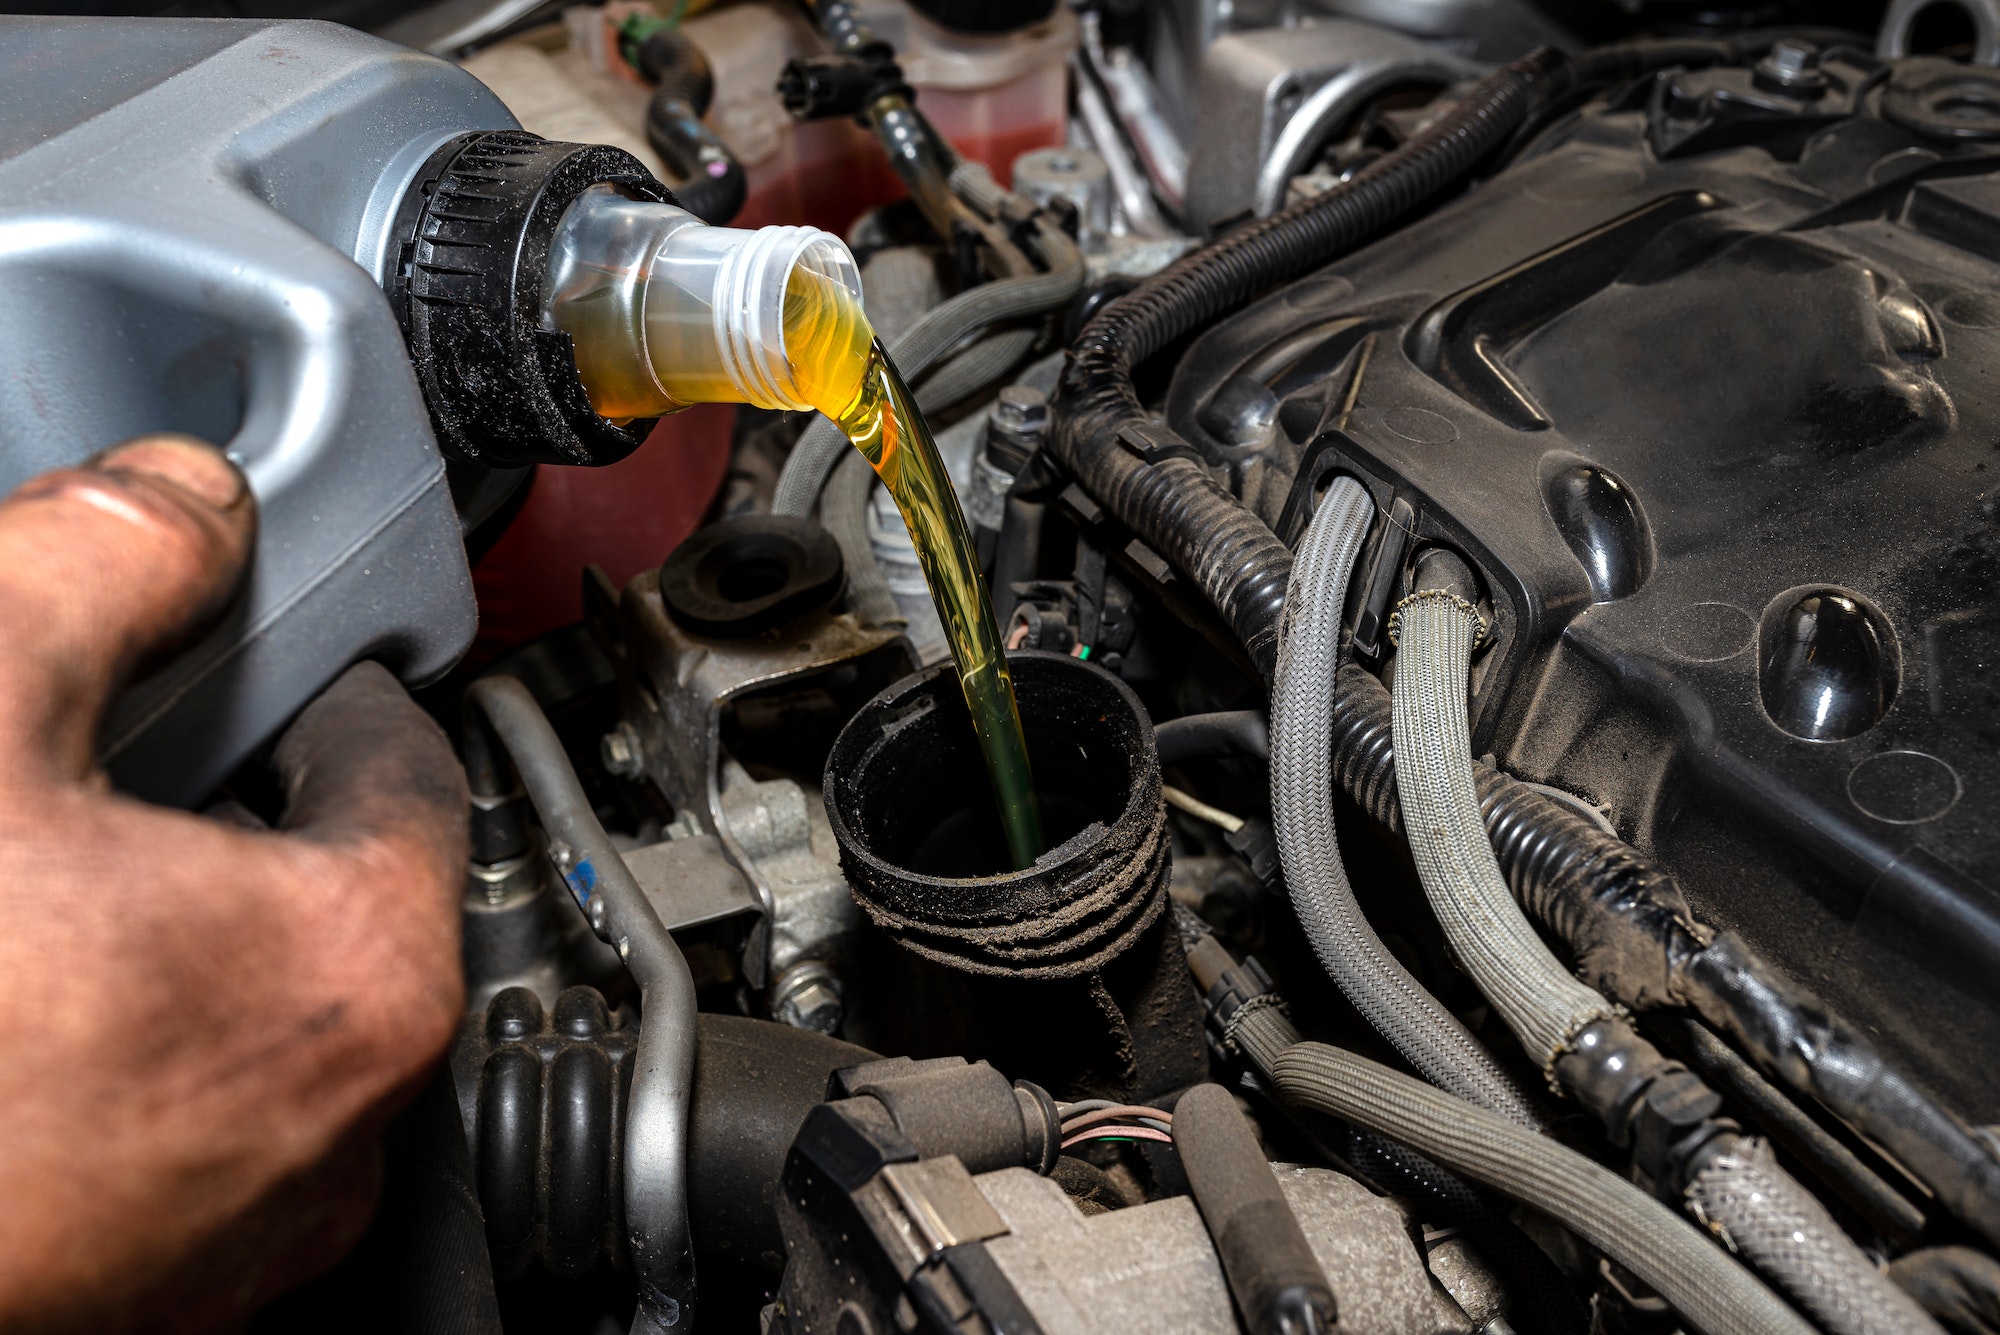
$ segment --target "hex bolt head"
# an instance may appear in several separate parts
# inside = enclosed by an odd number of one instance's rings
[[[843,1006],[838,981],[824,965],[809,963],[797,966],[779,980],[772,1008],[773,1017],[783,1024],[814,1032],[832,1034],[837,1030],[843,1017]]]
[[[995,424],[1008,431],[1026,435],[1040,434],[1046,428],[1048,420],[1048,399],[1043,391],[1024,384],[1010,384],[999,391],[992,411]]]
[[[1818,48],[1810,43],[1793,39],[1776,42],[1752,72],[1754,81],[1765,88],[1808,97],[1817,95],[1827,87],[1826,75],[1821,68],[1821,58]]]
[[[1789,39],[1777,42],[1770,51],[1768,56],[1775,70],[1794,74],[1817,67],[1819,58],[1816,48],[1807,43]]]

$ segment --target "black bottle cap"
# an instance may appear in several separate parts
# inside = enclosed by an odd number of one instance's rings
[[[673,196],[633,157],[617,148],[550,141],[520,130],[470,133],[448,142],[425,164],[404,198],[398,221],[401,249],[388,286],[440,444],[446,454],[492,466],[539,464],[604,465],[623,459],[645,440],[655,418],[616,424],[594,413],[577,372],[570,336],[542,326],[543,289],[550,247],[558,223],[571,203],[593,185],[612,184],[631,197],[673,203]]]

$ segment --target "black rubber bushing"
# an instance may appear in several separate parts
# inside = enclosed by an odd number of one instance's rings
[[[844,569],[838,544],[824,528],[809,519],[772,515],[749,515],[726,520],[699,530],[677,547],[659,571],[659,589],[674,620],[692,633],[721,638],[745,637],[769,630],[827,606],[843,589]]]

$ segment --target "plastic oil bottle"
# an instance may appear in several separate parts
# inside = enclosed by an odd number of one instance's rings
[[[1010,674],[963,515],[926,424],[862,312],[858,269],[843,243],[828,233],[798,226],[746,230],[707,226],[682,210],[597,188],[578,198],[560,224],[550,254],[545,318],[573,338],[579,371],[596,412],[615,421],[654,416],[703,402],[742,402],[765,408],[820,411],[840,427],[882,478],[908,526],[952,652],[1016,868],[1029,866],[1042,850],[1039,814]]]

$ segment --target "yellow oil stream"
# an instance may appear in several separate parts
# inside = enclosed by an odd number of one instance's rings
[[[857,302],[840,286],[801,264],[788,281],[784,311],[785,344],[795,378],[804,398],[841,428],[887,486],[907,526],[948,641],[1001,816],[1010,855],[1017,869],[1030,866],[1043,849],[1039,812],[1013,687],[992,608],[958,501],[925,421]]]

